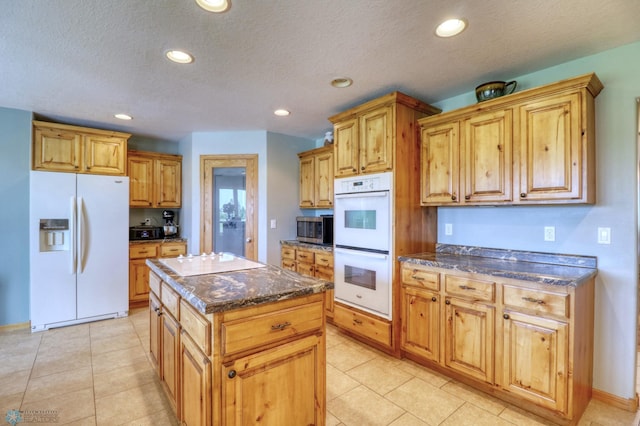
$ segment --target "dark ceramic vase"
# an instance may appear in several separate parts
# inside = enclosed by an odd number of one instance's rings
[[[500,81],[495,81],[484,83],[476,87],[475,91],[478,102],[480,102],[495,98],[513,93],[517,86],[516,80],[508,82]]]

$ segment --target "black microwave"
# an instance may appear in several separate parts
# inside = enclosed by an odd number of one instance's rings
[[[322,244],[329,245],[333,244],[333,215],[322,215],[317,217],[305,216],[299,216],[296,218],[297,224],[297,233],[296,238],[298,241],[317,244]]]

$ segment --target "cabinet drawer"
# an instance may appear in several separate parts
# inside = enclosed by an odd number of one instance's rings
[[[179,308],[180,297],[178,293],[166,283],[162,282],[162,287],[160,296],[162,303],[166,309],[173,315],[176,320],[180,321]]]
[[[302,250],[296,250],[296,259],[298,262],[313,263],[314,261],[314,253],[310,251]]]
[[[332,253],[316,253],[315,256],[315,264],[319,266],[328,267],[333,267],[334,263],[334,258]]]
[[[515,308],[519,308],[547,314],[552,314],[569,318],[569,294],[562,294],[545,292],[532,289],[503,285],[503,305]]]
[[[159,298],[161,294],[160,287],[161,289],[161,279],[155,274],[151,272],[149,274],[149,286],[151,291]]]
[[[158,258],[158,244],[136,244],[129,247],[129,259],[152,258]]]
[[[334,323],[343,329],[354,332],[387,346],[391,345],[391,324],[381,319],[359,313],[337,304],[334,307]]]
[[[160,248],[160,257],[176,257],[180,255],[186,255],[186,244],[181,243],[177,244],[171,244],[163,243]]]
[[[182,298],[180,301],[180,323],[182,327],[189,335],[193,341],[205,355],[211,355],[211,324],[186,301]]]
[[[495,299],[495,283],[490,281],[484,281],[448,275],[445,275],[445,290],[447,294],[477,300],[481,300],[493,302]]]
[[[282,247],[281,250],[281,255],[282,259],[286,259],[295,260],[296,258],[296,250],[290,247]]]
[[[224,356],[262,346],[321,328],[323,321],[323,306],[321,301],[315,303],[241,319],[228,321],[222,324],[222,351]]]
[[[410,265],[403,265],[401,274],[403,283],[428,289],[438,291],[439,289],[439,284],[438,273]]]

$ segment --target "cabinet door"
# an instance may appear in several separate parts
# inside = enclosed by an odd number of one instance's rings
[[[71,131],[59,129],[35,127],[34,136],[33,169],[38,170],[62,171],[71,172],[79,172],[81,157],[81,135]]]
[[[445,333],[445,358],[444,363],[448,367],[470,376],[489,383],[494,383],[494,367],[495,349],[494,335],[495,321],[494,308],[486,305],[469,302],[454,298],[447,298],[445,302],[445,316],[446,320]]]
[[[127,140],[119,137],[96,135],[85,135],[83,144],[84,156],[84,169],[82,172],[99,174],[126,175],[126,166]]]
[[[500,111],[480,114],[463,121],[463,129],[461,137],[461,169],[463,170],[461,178],[464,185],[461,190],[465,203],[500,202],[512,202],[512,109]]]
[[[580,107],[580,94],[558,96],[527,104],[519,108],[520,114],[520,202],[555,200],[578,200],[587,195],[582,193],[583,163],[582,147],[584,136],[581,128]]]
[[[315,171],[315,164],[314,157],[311,155],[300,158],[300,188],[299,207],[304,208],[315,207],[314,179]]]
[[[402,326],[401,345],[404,350],[427,359],[439,362],[440,356],[440,299],[438,293],[418,289],[408,286],[402,286],[401,294]]]
[[[286,344],[232,361],[222,367],[222,416],[227,426],[260,424],[266,426],[295,425],[325,425],[325,384],[324,353],[321,341],[325,337],[313,335]]]
[[[162,331],[161,342],[162,346],[161,357],[161,379],[172,406],[178,418],[180,418],[179,403],[179,372],[180,350],[180,325],[167,310],[163,308],[162,317]]]
[[[393,136],[394,132],[393,109],[391,106],[386,106],[364,114],[360,118],[359,139],[359,159],[360,173],[371,173],[388,171],[392,169],[393,163]]]
[[[161,367],[161,335],[162,329],[161,316],[161,305],[157,296],[153,293],[149,293],[149,312],[150,334],[150,357],[153,364],[158,375],[160,375]]]
[[[354,118],[334,125],[334,171],[336,177],[341,177],[352,176],[358,174],[358,120]]]
[[[333,187],[334,177],[333,166],[334,168],[333,151],[328,152],[315,155],[314,191],[315,207],[322,208],[333,208]]]
[[[160,208],[165,208],[172,207],[177,208],[181,207],[181,160],[159,159],[155,163],[156,187],[156,206]]]
[[[144,259],[129,260],[129,302],[130,306],[134,302],[145,302],[148,300],[149,290],[149,269],[147,266]]]
[[[567,406],[567,380],[569,372],[568,367],[568,327],[566,323],[523,314],[516,312],[505,312],[503,323],[503,346],[502,387],[512,393],[541,406],[562,412],[566,412]]]
[[[128,175],[130,179],[129,203],[131,207],[152,207],[154,200],[153,186],[154,172],[154,160],[149,158],[134,156],[128,156]]]
[[[206,426],[211,424],[212,408],[211,385],[211,362],[209,358],[202,353],[191,339],[188,334],[183,331],[181,335],[180,373],[180,381],[181,415],[182,425],[189,426]]]
[[[459,122],[455,121],[434,127],[422,128],[421,134],[421,205],[436,205],[457,204],[459,195]]]

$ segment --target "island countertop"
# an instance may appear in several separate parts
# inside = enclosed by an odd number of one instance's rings
[[[577,286],[597,275],[597,258],[590,256],[569,255],[511,250],[441,244],[436,244],[436,252],[431,252],[400,256],[397,260],[426,266],[487,275],[496,277],[509,278],[559,286]]]
[[[220,273],[189,276],[181,276],[166,266],[157,259],[147,259],[146,263],[152,271],[175,290],[196,309],[204,314],[224,311],[289,299],[305,295],[324,292],[333,288],[333,283],[306,276],[271,265],[259,268]]]

